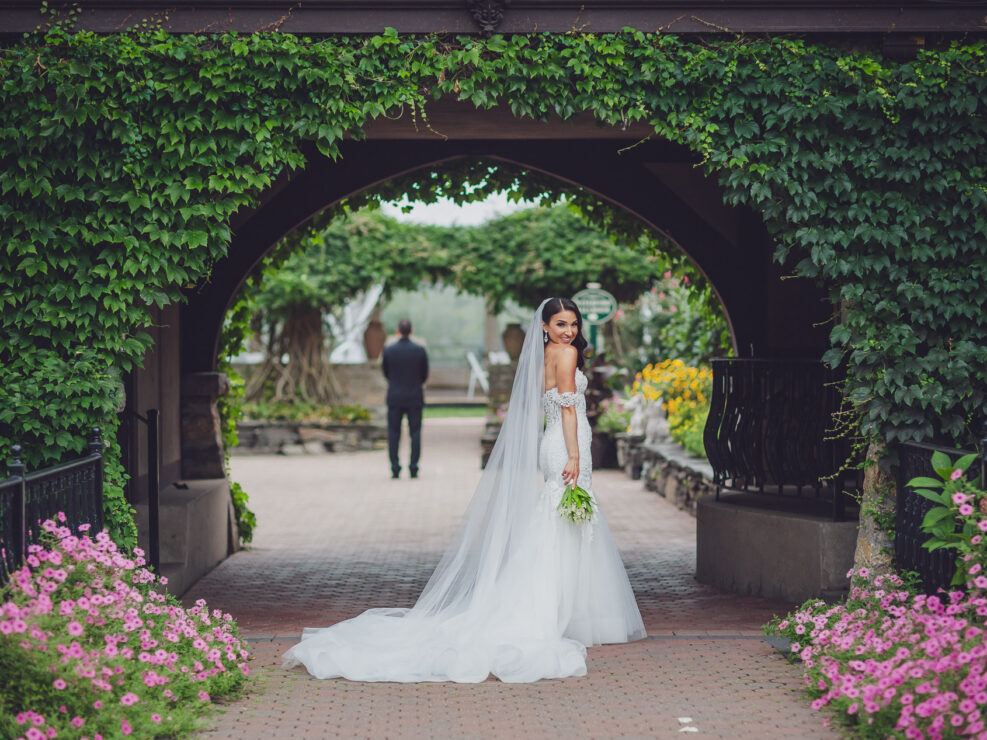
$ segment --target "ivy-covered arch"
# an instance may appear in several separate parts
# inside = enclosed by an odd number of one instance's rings
[[[411,194],[428,199],[440,194],[461,200],[478,198],[501,189],[527,198],[555,201],[563,197],[584,209],[589,218],[606,222],[617,238],[634,239],[647,228],[660,234],[658,246],[668,250],[680,249],[679,261],[692,260],[691,272],[704,276],[724,310],[737,349],[747,354],[754,347],[759,355],[778,354],[777,338],[765,336],[770,290],[775,303],[784,302],[800,334],[785,337],[784,352],[820,353],[826,336],[812,327],[830,315],[824,296],[805,280],[796,290],[771,275],[771,243],[759,219],[752,214],[739,213],[737,235],[723,236],[657,179],[649,176],[638,160],[648,152],[646,144],[631,154],[620,154],[620,140],[417,142],[397,141],[345,142],[338,162],[309,151],[306,166],[235,228],[228,255],[214,266],[208,283],[190,292],[184,312],[182,360],[184,372],[213,371],[223,322],[243,279],[253,271],[261,259],[295,228],[318,229],[338,212],[343,201],[348,206]],[[688,161],[688,151],[669,152],[664,148],[650,153],[651,159]]]
[[[283,34],[173,36],[156,31],[100,36],[55,27],[0,52],[0,88],[5,112],[0,128],[0,285],[0,450],[15,439],[27,446],[29,465],[58,458],[77,444],[79,430],[97,421],[113,432],[119,377],[142,359],[151,307],[182,300],[184,289],[205,279],[231,243],[229,218],[254,202],[279,177],[304,165],[303,141],[313,141],[324,155],[337,159],[346,136],[358,137],[368,121],[406,107],[427,124],[428,101],[449,95],[482,107],[506,105],[515,115],[543,120],[586,112],[607,125],[647,122],[657,136],[688,147],[718,179],[730,204],[745,204],[761,213],[782,258],[794,257],[798,274],[820,281],[841,310],[826,360],[847,363],[848,387],[864,434],[882,440],[965,437],[983,404],[987,378],[987,293],[981,289],[987,276],[987,148],[985,43],[979,41],[920,52],[914,61],[890,62],[868,54],[783,39],[694,42],[659,33],[494,36],[490,39],[381,36],[311,40]],[[126,541],[134,526],[119,489],[109,489],[106,519]],[[118,464],[109,469],[109,481],[121,481]]]

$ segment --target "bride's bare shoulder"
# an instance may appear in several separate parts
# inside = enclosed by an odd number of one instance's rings
[[[556,344],[546,349],[546,360],[550,359],[555,362],[561,364],[566,365],[570,363],[576,363],[578,355],[578,349],[572,345],[562,344]]]

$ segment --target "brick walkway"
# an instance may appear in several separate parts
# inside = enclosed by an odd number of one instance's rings
[[[203,738],[456,737],[673,737],[680,733],[729,738],[835,738],[801,695],[799,674],[759,637],[761,623],[792,605],[723,593],[694,581],[695,520],[617,471],[599,471],[593,483],[620,548],[650,637],[632,644],[589,649],[588,677],[509,686],[493,680],[477,685],[435,684],[379,684],[313,680],[301,670],[281,671],[280,656],[306,626],[325,626],[375,606],[411,606],[448,542],[478,478],[479,422],[444,418],[425,422],[421,478],[391,481],[385,451],[306,457],[235,457],[234,477],[244,484],[260,522],[252,548],[228,559],[189,591],[184,600],[207,599],[211,607],[231,612],[254,647],[253,668],[259,677],[245,697],[224,707]]]

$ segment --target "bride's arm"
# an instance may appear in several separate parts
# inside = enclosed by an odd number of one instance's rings
[[[577,433],[578,421],[575,405],[564,405],[561,409],[561,423],[568,459],[562,473],[563,484],[568,485],[576,481],[579,474],[579,450]],[[560,351],[556,371],[557,387],[560,394],[576,392],[575,375],[577,363],[578,350],[570,345],[565,347]]]

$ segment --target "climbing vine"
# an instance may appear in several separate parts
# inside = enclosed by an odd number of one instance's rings
[[[776,240],[778,259],[795,259],[797,273],[827,285],[838,312],[826,361],[847,366],[849,396],[860,413],[862,433],[889,441],[934,438],[963,439],[983,405],[987,378],[987,239],[985,46],[981,41],[925,51],[907,63],[789,39],[688,42],[671,35],[643,33],[494,36],[489,39],[395,34],[314,40],[276,33],[175,36],[151,29],[101,36],[57,24],[0,52],[0,241],[0,456],[16,441],[25,446],[32,467],[82,450],[82,430],[98,423],[114,438],[119,378],[139,364],[149,345],[150,308],[181,300],[228,250],[231,214],[253,204],[274,179],[304,165],[303,142],[313,140],[324,155],[337,158],[343,138],[359,138],[367,121],[403,110],[428,129],[428,102],[446,96],[540,120],[586,112],[608,125],[647,122],[658,136],[687,146],[725,189],[727,201],[759,210]],[[118,464],[111,471],[106,516],[122,541],[133,543],[134,530]]]

